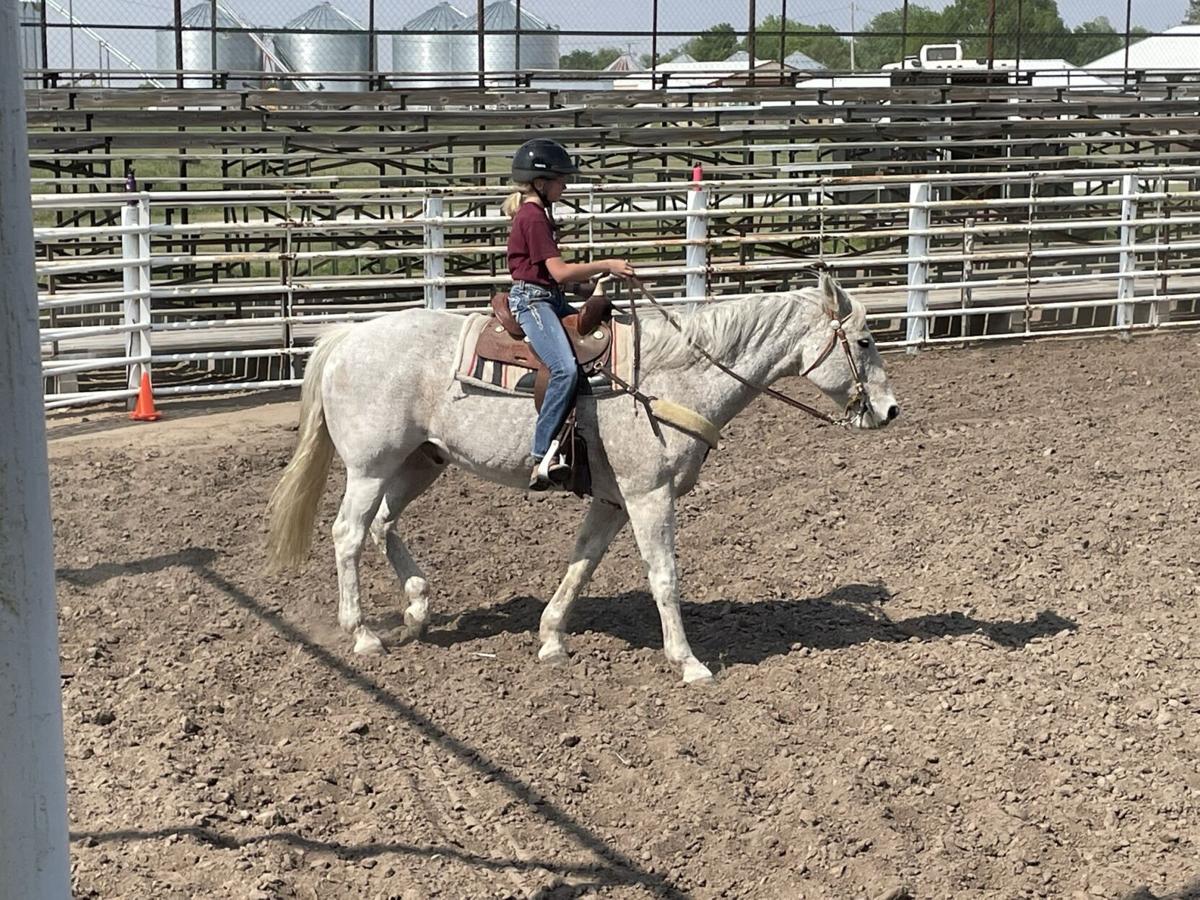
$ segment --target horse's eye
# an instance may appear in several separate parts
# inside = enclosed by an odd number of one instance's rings
[[[867,337],[859,338],[857,342],[860,347],[867,348],[871,347],[871,339]]]

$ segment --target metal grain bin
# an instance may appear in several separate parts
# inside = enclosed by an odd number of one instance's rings
[[[289,71],[304,78],[294,86],[301,89],[332,91],[367,91],[370,82],[361,79],[307,78],[305,73],[367,73],[370,68],[370,36],[362,25],[326,2],[312,8],[286,24],[283,33],[275,34],[274,41],[277,55]]]
[[[472,35],[467,43],[460,28],[470,18],[448,2],[441,2],[405,24],[404,31],[433,33],[395,34],[392,40],[392,70],[402,75],[393,83],[416,87],[437,87],[452,86],[461,81],[471,83],[476,79],[470,78],[456,80],[444,74],[455,71],[474,71],[477,67],[474,57],[476,41]],[[467,44],[472,54],[469,64],[463,49]],[[420,73],[438,77],[412,77],[407,73]]]
[[[181,16],[182,33],[183,69],[207,72],[213,70],[242,73],[261,72],[263,67],[262,52],[252,36],[246,32],[234,33],[218,31],[216,39],[216,65],[212,65],[212,3],[202,2],[187,9]],[[164,70],[176,70],[176,51],[174,21],[168,23],[168,29],[156,33],[157,54],[157,68]],[[245,25],[220,3],[217,8],[217,28],[239,28]],[[184,87],[212,87],[212,75],[196,75],[185,76]],[[244,84],[259,85],[259,79],[246,74],[232,76],[229,87],[238,88]]]
[[[21,0],[18,4],[19,28],[19,52],[22,69],[27,72],[45,68],[42,50],[43,31],[42,22],[43,4],[38,0]],[[41,81],[38,75],[26,75],[26,82],[34,86]]]
[[[490,73],[538,70],[555,70],[560,68],[559,34],[557,28],[530,12],[523,2],[520,14],[520,34],[497,34],[489,32],[516,30],[517,26],[517,6],[515,0],[498,0],[483,9],[484,49],[484,71]],[[474,17],[459,27],[471,35],[471,64],[465,68],[469,70],[478,70],[477,49],[478,17]]]

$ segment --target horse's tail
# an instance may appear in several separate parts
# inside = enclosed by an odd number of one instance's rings
[[[349,327],[342,327],[319,340],[307,366],[302,388],[298,445],[268,503],[269,532],[267,545],[268,567],[271,571],[300,567],[311,548],[313,526],[335,449],[325,421],[322,393],[322,376],[330,356],[349,331]]]

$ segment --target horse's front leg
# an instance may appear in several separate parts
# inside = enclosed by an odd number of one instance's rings
[[[629,519],[623,508],[603,500],[596,499],[592,502],[578,531],[575,545],[567,571],[556,592],[545,608],[540,623],[539,636],[542,644],[538,655],[540,660],[553,663],[566,661],[567,655],[564,628],[564,623],[573,604],[587,584],[612,540]]]
[[[660,613],[666,658],[681,667],[683,680],[688,683],[711,680],[711,672],[693,654],[686,637],[679,608],[679,592],[675,553],[675,534],[676,522],[673,485],[669,483],[646,494],[626,498],[626,507],[639,549],[648,569],[650,587]]]

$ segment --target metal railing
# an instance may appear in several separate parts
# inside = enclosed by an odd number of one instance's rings
[[[1200,165],[941,175],[922,177],[782,177],[690,183],[575,185],[572,211],[559,215],[567,257],[629,256],[666,303],[695,304],[799,287],[807,264],[821,260],[866,303],[881,346],[915,348],[975,340],[1135,331],[1200,323]],[[462,312],[483,310],[492,291],[503,288],[506,219],[496,213],[503,192],[489,188],[204,192],[34,196],[35,212],[89,206],[121,209],[120,225],[36,228],[46,406],[53,408],[133,398],[142,373],[153,373],[157,396],[294,386],[313,340],[327,327],[419,306]],[[212,213],[223,203],[262,210],[264,221],[223,221]]]

